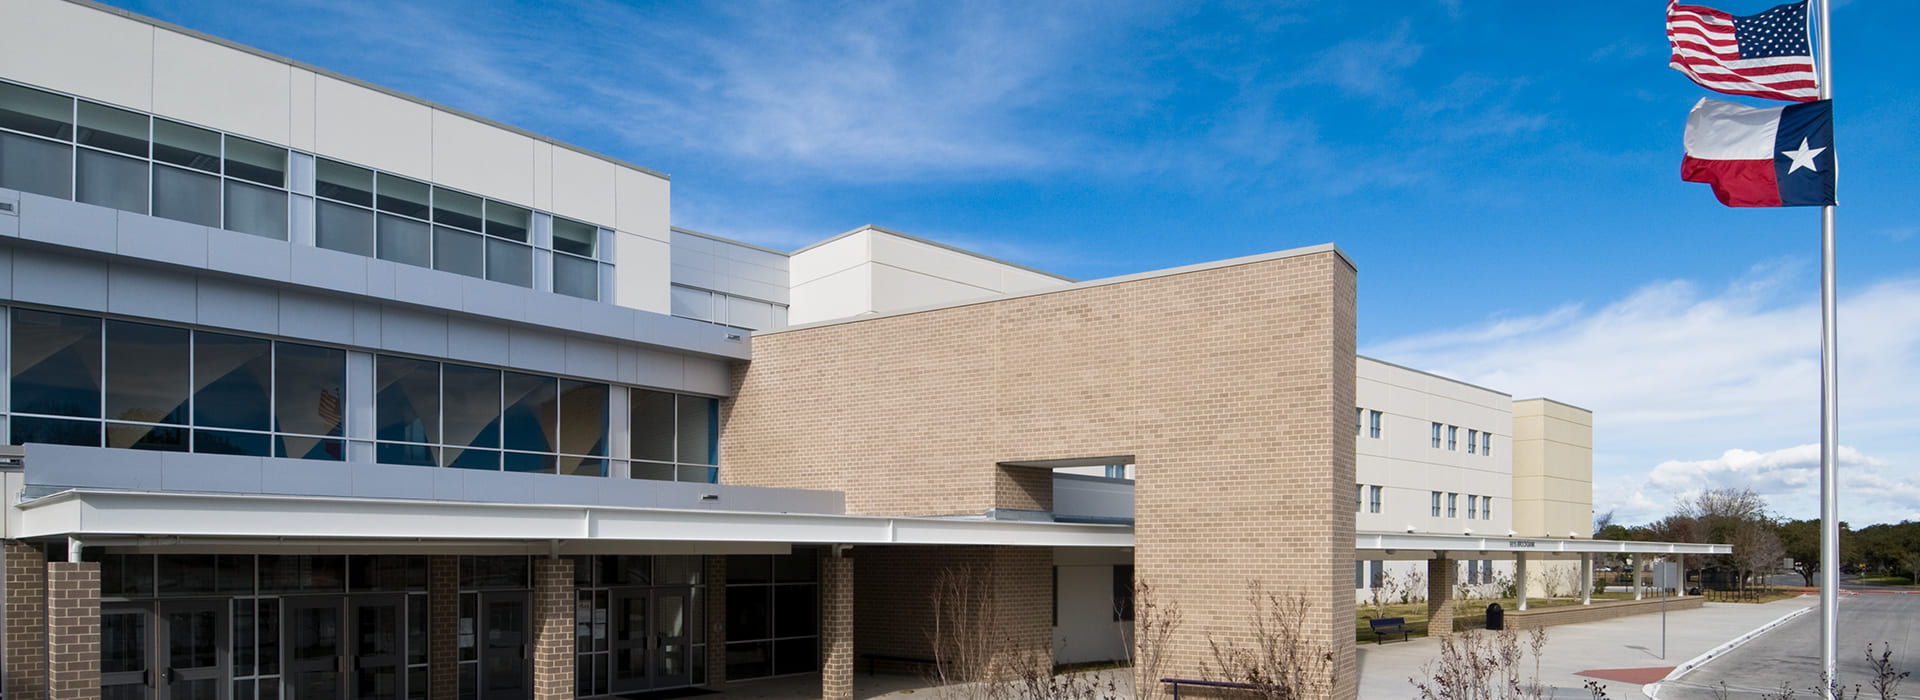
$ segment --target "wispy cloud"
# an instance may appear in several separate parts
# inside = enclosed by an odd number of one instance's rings
[[[1491,318],[1473,329],[1393,339],[1362,350],[1365,354],[1529,396],[1547,396],[1595,410],[1596,496],[1596,508],[1620,508],[1623,521],[1663,515],[1678,494],[1712,486],[1751,487],[1777,497],[1776,507],[1805,518],[1811,502],[1793,495],[1805,487],[1805,443],[1817,436],[1819,311],[1801,267],[1770,263],[1713,293],[1683,279],[1648,284],[1622,299],[1590,308],[1568,304],[1534,316]],[[1878,489],[1855,477],[1857,504],[1870,519],[1899,519],[1920,513],[1920,493],[1912,476],[1920,466],[1920,454],[1910,437],[1920,433],[1920,359],[1920,278],[1886,280],[1842,297],[1840,308],[1843,437],[1852,463],[1873,468],[1857,470],[1891,480]]]

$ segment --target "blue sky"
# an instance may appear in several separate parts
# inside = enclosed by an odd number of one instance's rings
[[[1662,2],[1478,2],[1141,4],[1124,2],[734,2],[694,3],[282,0],[269,15],[253,3],[115,1],[116,5],[568,141],[673,175],[674,225],[790,250],[869,222],[1079,278],[1095,278],[1335,241],[1360,267],[1361,352],[1528,397],[1546,395],[1596,411],[1596,508],[1635,523],[1659,516],[1690,490],[1725,485],[1753,487],[1791,518],[1817,515],[1818,209],[1732,210],[1719,205],[1706,187],[1677,179],[1687,108],[1710,93],[1667,67]],[[1920,5],[1906,0],[1852,0],[1834,10],[1840,249],[1843,515],[1855,524],[1920,518],[1920,239],[1910,44]],[[1718,8],[1751,15],[1774,1],[1720,0]]]

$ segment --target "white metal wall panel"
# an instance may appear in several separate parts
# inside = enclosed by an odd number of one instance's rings
[[[153,35],[153,112],[281,145],[290,144],[292,70],[291,65],[175,32],[156,29]]]
[[[153,90],[151,66],[155,29],[147,24],[59,0],[7,0],[3,11],[7,27],[30,27],[30,31],[9,30],[0,45],[0,65],[5,65],[7,77],[139,110],[150,111]]]
[[[534,139],[526,136],[480,123],[464,117],[437,110],[432,113],[433,172],[435,182],[446,186],[526,206],[533,203],[534,176],[531,169]]]
[[[315,149],[320,154],[426,181],[432,177],[432,108],[326,76],[316,76]]]

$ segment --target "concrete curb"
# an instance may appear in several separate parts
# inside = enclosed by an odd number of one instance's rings
[[[1809,606],[1791,612],[1739,636],[1701,654],[1677,666],[1662,680],[1643,686],[1641,690],[1642,694],[1653,700],[1658,700],[1657,691],[1662,684],[1675,680],[1711,660],[1799,616],[1815,610],[1815,606]]]

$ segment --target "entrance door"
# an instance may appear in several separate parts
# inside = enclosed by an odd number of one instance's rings
[[[351,690],[347,697],[363,700],[399,700],[404,697],[405,621],[404,596],[372,596],[356,595],[349,601]]]
[[[101,700],[145,700],[150,694],[153,630],[152,611],[145,607],[103,607],[101,615]]]
[[[521,700],[531,695],[530,671],[528,594],[524,592],[484,592],[479,594],[482,641],[480,651],[480,700]]]
[[[650,612],[651,602],[648,589],[619,589],[612,592],[612,606],[613,626],[610,648],[612,672],[611,687],[615,694],[648,690],[654,688],[650,658],[652,635]]]
[[[337,700],[344,696],[342,652],[344,626],[342,598],[337,597],[291,598],[284,603],[282,628],[284,636],[283,692],[288,700]]]
[[[655,688],[681,687],[690,684],[689,655],[689,620],[691,588],[687,587],[651,588],[654,647],[652,657]]]
[[[164,651],[159,659],[160,667],[156,697],[160,700],[222,700],[226,697],[229,621],[227,600],[212,601],[163,601],[159,603],[159,625],[156,631]]]

